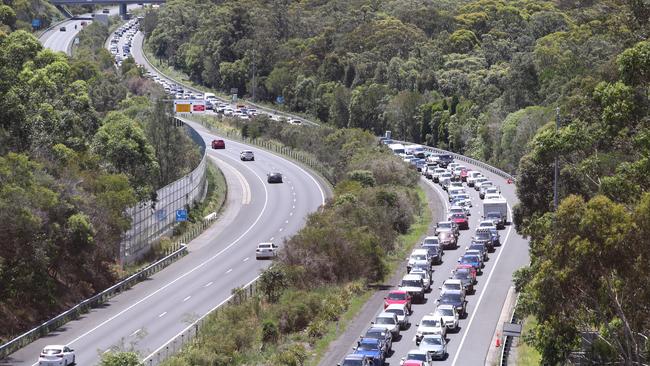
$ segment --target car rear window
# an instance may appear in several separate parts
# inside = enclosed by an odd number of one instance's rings
[[[51,348],[47,348],[43,350],[43,353],[46,354],[50,355],[57,354],[61,353],[63,351],[60,349]]]
[[[406,300],[406,294],[404,293],[391,293],[388,295],[388,299],[395,300]]]

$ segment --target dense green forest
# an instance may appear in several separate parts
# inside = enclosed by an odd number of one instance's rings
[[[0,338],[4,340],[39,323],[84,298],[113,284],[124,273],[118,261],[121,234],[130,227],[130,220],[124,216],[124,209],[148,197],[152,191],[178,178],[195,167],[198,162],[198,152],[183,130],[175,127],[162,104],[155,102],[155,98],[163,93],[155,84],[142,78],[140,70],[128,61],[121,70],[114,69],[103,43],[108,35],[108,27],[94,23],[81,33],[82,41],[73,58],[43,48],[35,37],[4,17],[0,35],[0,284]],[[16,1],[16,7],[0,5],[0,14],[21,14],[23,2]],[[167,146],[182,147],[171,151]]]
[[[591,350],[596,363],[642,363],[648,360],[650,328],[646,285],[650,279],[643,265],[650,261],[647,239],[648,191],[650,184],[650,3],[642,0],[614,1],[551,1],[501,0],[428,1],[392,0],[321,1],[259,0],[205,2],[188,0],[173,0],[160,10],[146,15],[144,27],[151,52],[188,74],[193,81],[224,91],[237,88],[240,95],[251,96],[271,104],[284,97],[282,108],[311,115],[333,127],[359,127],[378,134],[390,129],[397,138],[444,148],[483,160],[516,174],[519,201],[514,220],[518,230],[531,238],[531,265],[517,273],[516,284],[522,292],[522,313],[535,315],[539,324],[527,339],[542,353],[545,364],[561,363],[580,346],[580,333],[588,332],[597,340]],[[559,195],[563,201],[557,212],[553,212],[553,163],[557,156],[560,166]]]

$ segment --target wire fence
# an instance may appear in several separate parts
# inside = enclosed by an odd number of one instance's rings
[[[233,289],[232,294],[228,298],[195,321],[190,324],[175,336],[148,356],[142,362],[144,366],[154,366],[159,365],[166,360],[182,350],[183,347],[192,342],[199,336],[200,329],[204,326],[209,316],[223,310],[224,305],[232,305],[241,303],[256,295],[257,291],[257,278],[242,287]]]
[[[187,125],[181,119],[176,119],[179,124],[187,126],[188,132],[194,141],[201,148],[202,158],[199,164],[192,172],[156,191],[156,201],[148,200],[139,202],[136,206],[127,209],[127,214],[131,219],[132,226],[123,236],[120,251],[120,259],[122,264],[128,264],[134,262],[146,254],[150,252],[151,247],[157,240],[170,231],[178,224],[176,214],[178,210],[188,210],[196,202],[204,200],[207,190],[207,159],[205,142],[191,126]]]

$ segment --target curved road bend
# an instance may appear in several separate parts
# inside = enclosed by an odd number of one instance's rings
[[[0,364],[21,365],[34,365],[42,348],[48,344],[68,344],[75,350],[79,365],[94,365],[102,353],[115,348],[128,349],[132,346],[145,358],[187,326],[189,320],[196,319],[229,297],[233,288],[247,284],[256,278],[262,269],[269,265],[270,261],[256,261],[254,253],[257,243],[271,240],[280,244],[303,226],[307,215],[322,205],[329,193],[317,179],[295,164],[269,152],[226,139],[226,150],[209,150],[209,154],[223,170],[229,187],[227,208],[218,222],[189,244],[189,254],[155,275],[112,299],[103,307],[95,309],[47,336],[17,351]],[[285,183],[269,185],[266,181],[266,174],[270,169],[283,172]],[[252,162],[239,161],[239,152],[244,149],[254,150],[256,160]],[[201,134],[208,144],[217,137],[202,129]]]

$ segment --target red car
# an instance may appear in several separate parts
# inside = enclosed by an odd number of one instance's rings
[[[405,304],[409,312],[411,312],[412,297],[405,291],[398,290],[394,290],[389,292],[387,296],[384,299],[384,309],[386,309],[389,305],[394,304]]]
[[[218,139],[212,141],[212,148],[215,149],[225,149],[225,144],[224,140]]]
[[[413,360],[407,360],[401,365],[404,366],[422,366],[425,364],[421,361]]]
[[[468,170],[466,169],[462,169],[460,175],[460,177],[462,182],[466,182],[467,180],[468,174]]]
[[[462,213],[455,213],[450,217],[450,221],[454,222],[461,230],[468,230],[469,228],[469,222],[467,217],[466,214]]]

